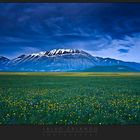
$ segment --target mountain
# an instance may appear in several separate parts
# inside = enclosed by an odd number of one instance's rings
[[[115,65],[113,66],[97,66],[83,70],[85,72],[137,72],[139,71],[133,68],[127,67],[129,66],[125,66],[117,65],[119,66]]]
[[[9,61],[11,61],[7,58],[2,56],[0,56],[0,64],[3,64]]]
[[[67,71],[80,70],[88,68],[94,66],[94,61],[93,56],[83,51],[74,49],[54,49],[54,50],[42,52],[30,54],[28,55],[22,55],[14,59],[7,63],[7,67],[8,66],[10,70],[15,71]]]
[[[1,56],[0,57],[0,70],[4,70],[2,69],[5,68],[7,63],[10,61],[8,58]]]
[[[88,70],[89,68],[93,69],[93,67],[102,66],[106,67],[113,66],[123,66],[127,69],[129,69],[125,67],[130,67],[128,68],[135,71],[140,71],[140,63],[130,62],[126,62],[119,60],[108,58],[97,57],[93,56],[86,52],[81,50],[73,49],[53,49],[53,50],[36,53],[31,54],[27,55],[25,54],[18,56],[18,57],[11,60],[7,59],[9,58],[1,57],[0,60],[0,70],[3,71],[79,71]]]
[[[116,65],[127,66],[134,69],[139,70],[140,70],[140,63],[132,62],[127,62],[123,61],[110,58],[106,58],[96,57],[97,58],[97,62],[96,65],[99,66],[112,66]]]

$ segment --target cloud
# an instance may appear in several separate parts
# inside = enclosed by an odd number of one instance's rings
[[[139,54],[140,50],[140,38],[139,36],[140,34],[136,34],[138,35],[133,35],[132,37],[126,36],[122,39],[118,40],[120,39],[112,39],[108,45],[108,46],[101,49],[96,50],[92,50],[86,49],[84,50],[95,56],[98,56],[106,58],[108,57],[121,60],[126,61],[136,62],[140,62],[140,58]]]
[[[129,51],[129,49],[119,49],[118,51],[121,53],[128,53]]]
[[[106,4],[102,3],[95,3],[91,4],[85,3],[44,3],[15,3],[11,4],[7,3],[3,4],[1,2],[0,7],[1,10],[0,15],[0,50],[0,54],[7,54],[8,56],[22,52],[21,51],[21,47],[26,49],[22,49],[23,53],[42,50],[49,50],[55,48],[72,48],[83,49],[93,53],[95,52],[99,55],[103,57],[112,57],[121,59],[126,60],[127,55],[129,60],[134,60],[138,61],[137,51],[134,55],[135,50],[139,51],[140,27],[140,4],[124,4],[110,3]],[[127,49],[129,51],[126,53]],[[28,48],[30,45],[30,49]]]

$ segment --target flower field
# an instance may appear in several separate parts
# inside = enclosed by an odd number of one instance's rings
[[[123,124],[140,124],[140,73],[13,73],[0,72],[0,124],[65,124]]]

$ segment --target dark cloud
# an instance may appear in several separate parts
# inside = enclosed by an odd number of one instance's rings
[[[128,53],[129,51],[129,49],[119,49],[118,51],[121,53]]]
[[[125,36],[133,37],[134,34],[140,34],[140,4],[119,4],[115,3],[109,4],[97,3],[91,4],[81,3],[49,3],[43,4],[37,3],[10,3],[12,4],[5,3],[1,3],[0,6],[0,39],[1,54],[12,53],[19,51],[21,47],[26,48],[33,48],[41,50],[46,50],[59,47],[81,47],[88,50],[100,50],[107,47],[111,43],[113,39],[117,40],[125,40]],[[125,47],[133,47],[133,44],[128,43],[122,45]]]

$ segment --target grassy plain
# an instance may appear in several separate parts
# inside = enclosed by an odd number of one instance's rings
[[[56,73],[51,73],[21,72],[22,73],[14,72],[1,72],[0,75],[0,124],[140,124],[140,73],[97,73],[87,72],[79,73],[81,72],[69,73]]]

